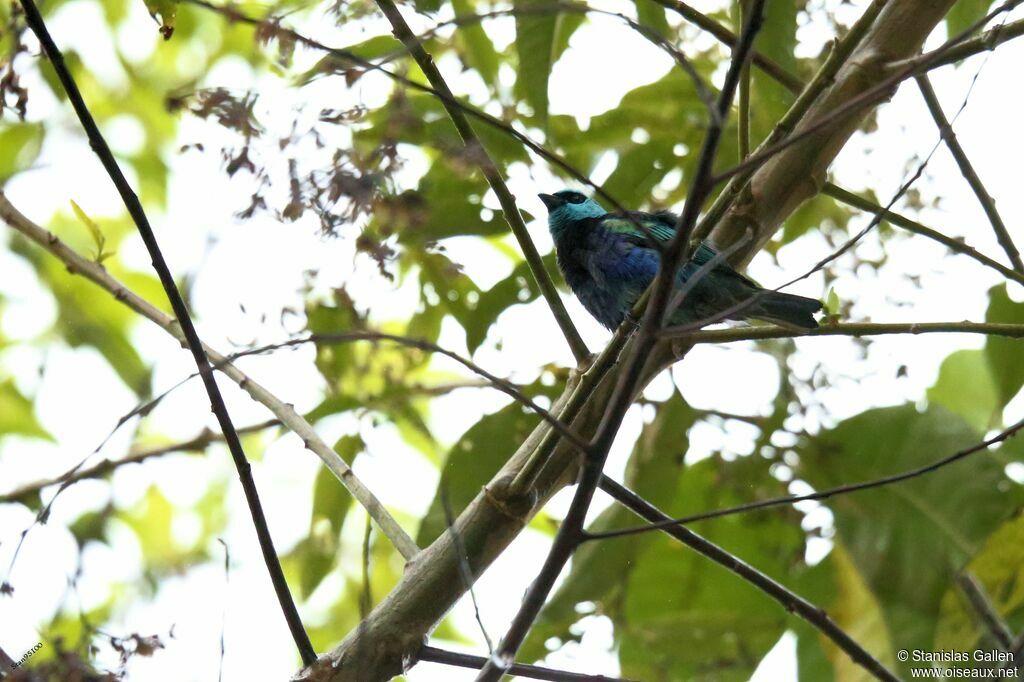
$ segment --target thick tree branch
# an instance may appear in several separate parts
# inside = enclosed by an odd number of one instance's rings
[[[360,503],[403,557],[410,560],[417,555],[419,548],[371,491],[367,489],[344,460],[320,438],[313,427],[287,403],[281,400],[237,368],[223,355],[204,345],[204,350],[216,367],[254,399],[265,406],[288,428],[301,438],[306,448],[314,452]],[[111,276],[102,266],[85,258],[66,245],[55,235],[33,223],[10,204],[5,195],[0,191],[0,216],[8,225],[28,238],[62,261],[70,273],[81,275],[107,291],[126,306],[153,322],[180,341],[184,341],[183,334],[176,320],[140,297]]]
[[[1024,263],[995,205],[995,201],[988,192],[958,139],[950,122],[945,115],[934,89],[927,75],[922,73],[916,80],[929,111],[938,128],[945,143],[957,164],[964,178],[977,198],[991,224],[999,243],[1003,248],[1014,268],[1019,273],[1024,274]]]

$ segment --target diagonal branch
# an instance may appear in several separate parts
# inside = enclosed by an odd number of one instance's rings
[[[568,672],[531,665],[515,664],[509,668],[509,673],[520,677],[555,682],[632,682],[622,678],[614,678],[601,675],[592,675]],[[432,662],[473,669],[478,669],[487,661],[484,657],[452,652],[425,645],[419,652],[419,660]]]
[[[927,75],[922,73],[916,80],[929,111],[938,128],[945,143],[957,164],[962,174],[977,198],[990,222],[997,239],[1015,269],[1019,273],[1024,274],[1024,264],[1003,220],[996,208],[994,200],[988,192],[958,139],[953,128],[943,111],[935,91]]]
[[[392,26],[395,37],[401,41],[413,57],[433,88],[442,95],[441,102],[461,137],[471,158],[475,160],[501,205],[505,219],[516,238],[533,275],[578,363],[584,363],[591,354],[570,318],[531,238],[512,194],[508,188],[498,167],[473,129],[462,108],[452,105],[455,98],[434,62],[413,33],[392,0],[377,0],[378,5]]]
[[[824,186],[822,193],[850,206],[872,213],[893,225],[903,228],[910,232],[926,237],[943,244],[955,252],[969,257],[986,266],[994,269],[1007,278],[1024,284],[1024,275],[984,255],[958,238],[948,236],[896,212],[886,209],[877,203],[830,182]]]
[[[875,479],[840,486],[802,495],[792,495],[773,498],[673,519],[666,517],[646,526],[613,530],[589,535],[590,539],[607,538],[638,534],[701,521],[768,508],[791,505],[800,502],[821,500],[864,490],[884,487],[929,474],[1014,437],[1024,429],[1024,419],[992,437],[933,462],[910,470]]]
[[[288,428],[301,438],[306,448],[314,452],[345,486],[379,526],[382,532],[405,559],[412,560],[420,550],[377,498],[359,479],[345,461],[320,438],[313,427],[287,403],[281,400],[237,368],[223,355],[204,345],[204,349],[216,367],[254,399],[264,405]],[[28,238],[62,261],[70,273],[81,275],[107,291],[126,306],[153,322],[181,342],[184,338],[177,321],[137,295],[113,277],[100,265],[83,257],[65,244],[55,235],[33,223],[18,211],[0,191],[0,216],[8,225]]]
[[[583,467],[570,508],[557,533],[546,560],[531,585],[499,648],[480,671],[476,682],[497,682],[511,663],[530,630],[560,573],[583,537],[583,524],[599,482],[612,442],[642,380],[642,372],[657,343],[657,332],[661,329],[675,285],[677,269],[688,254],[688,240],[704,200],[709,192],[713,166],[725,120],[755,37],[762,23],[765,0],[753,0],[742,33],[735,46],[728,71],[702,144],[695,175],[674,236],[662,254],[657,276],[649,288],[650,298],[640,328],[583,463]]]
[[[47,487],[58,485],[64,488],[83,480],[100,478],[125,465],[141,463],[150,459],[179,452],[200,451],[213,443],[223,440],[223,435],[207,429],[194,438],[164,446],[142,450],[118,459],[108,459],[89,467],[66,472],[60,476],[23,485],[9,492],[0,494],[0,503],[19,502],[23,503]],[[237,434],[243,435],[260,431],[280,424],[279,420],[272,419],[263,422],[235,429]]]
[[[277,555],[248,461],[214,377],[213,371],[185,304],[159,246],[141,203],[124,176],[113,154],[99,130],[59,49],[48,32],[46,25],[33,0],[20,0],[28,24],[39,40],[89,140],[91,146],[115,186],[143,241],[179,324],[185,344],[190,351],[201,376],[213,410],[231,454],[242,486],[265,562],[281,608],[302,659],[307,665],[316,659],[315,652],[299,616]]]
[[[826,612],[740,559],[701,536],[680,525],[659,526],[671,536],[692,549],[740,576],[780,603],[788,611],[800,616],[830,639],[855,662],[876,678],[888,682],[898,682],[899,678],[863,648],[844,630],[831,619]],[[642,518],[654,524],[663,524],[668,517],[644,499],[608,477],[602,477],[600,488],[618,502]]]

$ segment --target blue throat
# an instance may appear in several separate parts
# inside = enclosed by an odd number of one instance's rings
[[[550,212],[548,218],[549,231],[553,239],[557,242],[561,241],[576,223],[582,220],[599,217],[604,215],[608,212],[591,198],[586,201],[578,204],[567,203]]]

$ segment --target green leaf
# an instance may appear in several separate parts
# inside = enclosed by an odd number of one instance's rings
[[[106,239],[99,225],[88,216],[74,200],[71,200],[72,209],[77,217],[86,227],[91,237],[96,248],[96,252],[93,258],[97,263],[101,263],[114,254],[105,251]]]
[[[1024,385],[1024,341],[1016,339],[992,335],[987,337],[984,351],[998,394],[997,407],[1001,408],[1011,401]],[[1002,284],[989,290],[990,303],[986,315],[986,322],[1024,324],[1024,303],[1016,303],[1009,298],[1006,285]]]
[[[135,348],[129,333],[139,317],[112,296],[98,290],[95,285],[81,277],[70,274],[58,261],[23,241],[14,243],[13,250],[33,264],[38,276],[56,299],[57,309],[56,330],[70,346],[77,347],[85,345],[94,347],[135,394],[141,397],[150,395],[151,372]],[[145,294],[160,286],[152,277],[137,273],[127,276],[115,270],[115,275],[134,291]],[[166,306],[166,298],[161,302]]]
[[[896,662],[892,640],[881,605],[841,543],[836,543],[827,560],[835,574],[836,598],[829,612],[835,622],[857,642],[885,666],[891,669],[895,667]],[[828,640],[827,649],[838,680],[865,679],[866,672],[832,641]]]
[[[826,503],[834,515],[837,541],[842,543],[868,588],[876,596],[896,649],[931,649],[940,602],[959,567],[982,547],[990,534],[1024,503],[1022,488],[1008,480],[997,454],[984,450],[965,460],[919,477],[892,485],[830,498]],[[868,480],[922,466],[978,442],[981,437],[966,422],[942,408],[932,407],[922,414],[911,405],[871,410],[851,418],[797,448],[799,463],[795,473],[817,490]]]
[[[524,99],[532,107],[535,120],[545,127],[548,115],[548,83],[552,67],[568,45],[569,36],[582,24],[583,18],[580,14],[558,13],[538,13],[530,14],[530,10],[546,6],[542,0],[516,0],[512,6],[523,13],[516,16],[516,29],[515,46],[519,62],[515,87],[516,94]]]
[[[493,87],[497,85],[498,74],[501,58],[483,27],[480,23],[473,22],[461,27],[456,31],[455,37],[457,48],[467,64],[478,72],[485,83]],[[474,15],[475,4],[469,0],[452,0],[452,7],[457,17]]]
[[[984,431],[991,427],[998,419],[999,398],[996,380],[991,371],[985,351],[981,350],[960,350],[949,355],[942,363],[937,381],[927,392],[928,402],[940,405],[964,418],[971,426],[980,431]]]
[[[17,389],[12,379],[8,379],[0,383],[0,437],[15,434],[35,438],[39,438],[54,441],[53,437],[40,425],[35,416],[32,402],[23,396]]]
[[[755,41],[755,48],[788,71],[795,72],[797,67],[795,55],[798,11],[804,3],[793,0],[778,0],[765,4],[763,26]],[[769,76],[757,69],[751,69],[751,136],[753,145],[765,138],[778,120],[787,110],[793,100],[793,95]]]
[[[967,30],[970,26],[984,17],[992,4],[992,0],[958,0],[945,16],[948,36],[952,38]]]
[[[652,533],[584,544],[573,556],[570,574],[544,607],[520,653],[522,660],[541,659],[546,653],[545,643],[552,637],[565,641],[576,639],[570,628],[581,616],[576,606],[582,602],[595,602],[597,612],[615,617],[619,610],[625,580],[635,565],[637,555],[655,539]],[[627,465],[625,485],[658,507],[669,504],[682,471],[682,458],[688,447],[687,431],[695,419],[695,414],[677,393],[660,406],[654,419],[645,426]],[[615,504],[602,512],[589,529],[592,533],[637,526],[639,521],[637,517],[620,505]]]
[[[321,466],[315,476],[309,535],[298,544],[291,554],[298,564],[298,577],[299,593],[302,598],[309,597],[335,565],[340,549],[340,532],[352,505],[353,498],[348,490],[326,466]],[[357,455],[365,448],[362,438],[356,435],[348,435],[338,440],[333,449],[351,467]]]
[[[5,125],[0,131],[0,160],[0,186],[17,173],[29,167],[34,163],[40,152],[44,135],[44,128],[42,124],[36,123],[18,123],[11,125]]]
[[[786,630],[790,621],[784,609],[755,587],[670,538],[659,535],[648,550],[642,553],[627,578],[621,619],[616,621],[617,633],[621,633],[620,658],[624,677],[654,682],[674,682],[678,680],[748,680],[756,666]],[[729,516],[701,523],[699,533],[785,585],[799,575],[799,563],[804,553],[804,536],[791,512]],[[759,457],[746,457],[730,462],[712,456],[686,468],[672,496],[674,503],[666,510],[675,517],[779,494],[784,487],[769,474],[769,463]]]
[[[538,420],[532,413],[526,413],[518,403],[513,403],[496,412],[485,416],[473,426],[453,445],[446,458],[436,494],[421,524],[417,537],[417,544],[422,547],[429,545],[448,528],[441,491],[446,491],[453,516],[457,516],[462,511],[514,452],[516,447],[524,440]]]

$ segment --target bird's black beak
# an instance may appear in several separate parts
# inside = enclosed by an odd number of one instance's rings
[[[560,198],[550,194],[540,193],[538,196],[547,208],[549,212],[552,211],[566,203],[566,201]]]

